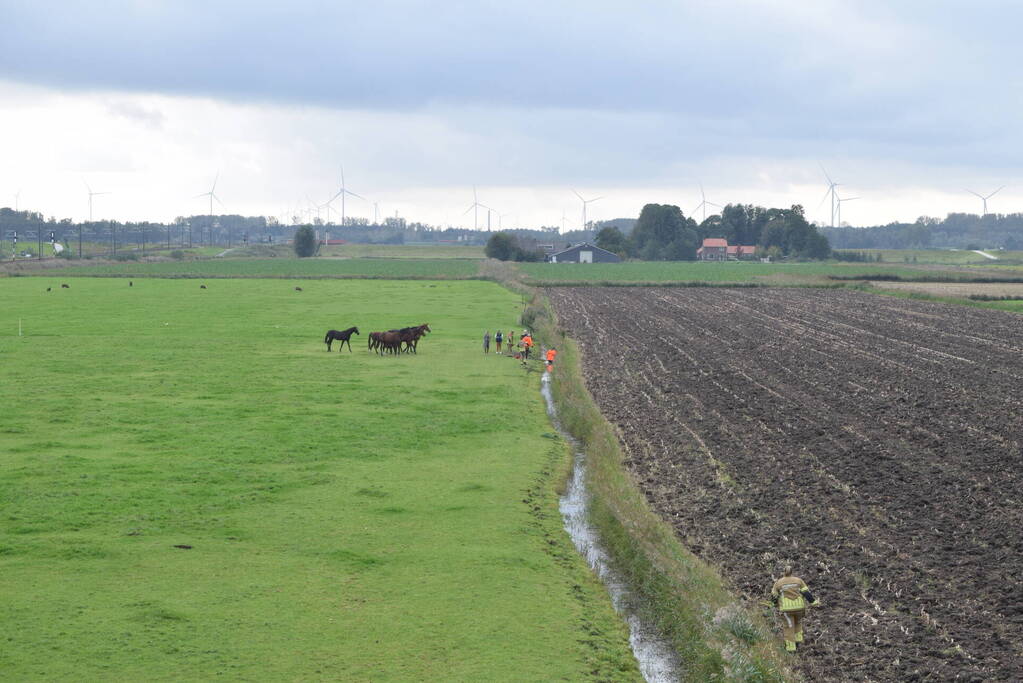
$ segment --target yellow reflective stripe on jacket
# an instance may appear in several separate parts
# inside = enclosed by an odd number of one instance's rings
[[[806,603],[804,598],[800,595],[796,598],[790,598],[782,594],[779,599],[778,606],[780,611],[793,611],[805,609]]]

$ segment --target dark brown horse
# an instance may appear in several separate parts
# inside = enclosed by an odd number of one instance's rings
[[[360,333],[357,327],[352,327],[342,331],[334,330],[328,330],[325,337],[324,341],[327,345],[328,352],[330,352],[332,343],[335,339],[340,341],[339,350],[347,343],[351,354],[351,350],[350,338],[352,334],[360,334]]]
[[[425,334],[431,330],[427,323],[419,326],[394,329],[384,332],[371,332],[368,336],[368,349],[373,350],[380,354],[388,353],[397,354],[403,352],[410,352],[415,353],[418,340]]]

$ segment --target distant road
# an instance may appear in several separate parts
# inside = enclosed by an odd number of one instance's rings
[[[979,250],[970,250],[974,253],[976,253],[986,258],[993,260],[998,260],[998,257],[988,254],[983,251]]]

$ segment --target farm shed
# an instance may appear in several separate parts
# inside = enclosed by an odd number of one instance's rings
[[[585,242],[549,255],[546,259],[552,263],[616,263],[621,261],[620,257],[612,252]]]
[[[751,259],[755,257],[756,248],[755,246],[735,245],[728,245],[727,250],[727,256],[729,260],[735,260],[747,258]]]

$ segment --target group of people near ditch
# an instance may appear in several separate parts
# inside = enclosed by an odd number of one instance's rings
[[[492,337],[490,330],[486,330],[483,336],[483,354],[489,354],[492,340],[496,347],[496,354],[501,355],[505,353],[510,356],[520,359],[525,363],[529,358],[535,344],[531,333],[527,330],[523,330],[516,341],[516,333],[510,330],[506,335],[500,330],[496,331]],[[558,351],[550,347],[544,354],[543,360],[550,371]]]

